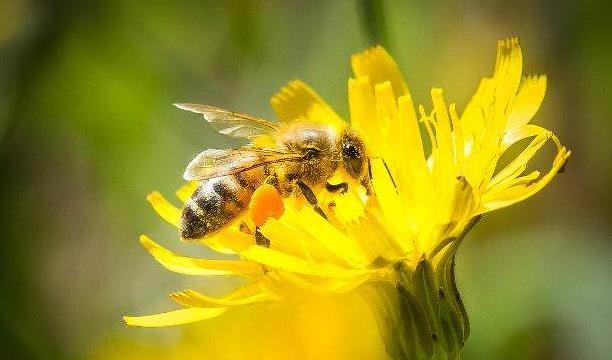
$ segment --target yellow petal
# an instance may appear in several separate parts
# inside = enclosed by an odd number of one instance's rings
[[[440,169],[444,175],[439,175],[446,178],[453,177],[455,172],[454,165],[454,156],[453,152],[454,148],[454,144],[451,133],[451,123],[445,101],[443,97],[443,93],[442,89],[435,88],[431,90],[431,96],[433,101],[435,113],[436,146],[438,151],[437,153],[435,166]]]
[[[176,207],[169,202],[158,192],[154,191],[147,196],[148,201],[160,217],[169,223],[178,228],[180,224],[181,214],[181,210]]]
[[[472,145],[472,152],[483,153],[490,153],[497,146],[499,139],[506,130],[509,114],[521,81],[522,69],[522,52],[517,38],[499,40],[498,45],[497,58],[493,78],[483,78],[476,93],[466,108],[461,118],[461,122],[466,136]],[[480,158],[487,158],[484,154]],[[475,168],[471,171],[478,172]]]
[[[366,190],[358,184],[353,184],[353,186],[349,185],[349,192],[334,197],[333,202],[336,205],[332,207],[331,215],[342,224],[349,224],[358,220],[364,213],[367,199]]]
[[[290,219],[296,216],[294,209],[288,208],[283,217],[283,221],[278,221],[275,219],[269,219],[260,229],[263,235],[271,241],[270,249],[286,254],[310,261],[324,261],[330,258],[331,254],[317,243],[306,237],[297,229],[293,227],[293,223]]]
[[[490,189],[503,180],[513,174],[516,174],[518,169],[525,169],[525,166],[553,135],[553,134],[545,129],[540,128],[542,132],[535,137],[526,148],[505,167],[495,175],[489,184],[487,189]]]
[[[399,170],[404,159],[400,160],[400,156],[406,154],[400,154],[395,147],[403,139],[399,138],[402,134],[391,132],[391,125],[399,121],[398,116],[398,109],[396,99],[390,82],[386,81],[375,85],[374,91],[376,111],[377,115],[375,119],[368,120],[376,125],[376,132],[371,134],[373,141],[376,141],[376,149],[379,153],[388,163],[393,171]],[[395,173],[396,177],[399,174]]]
[[[521,85],[512,107],[508,120],[507,129],[514,129],[526,124],[532,119],[537,112],[544,98],[546,90],[546,76],[542,75],[540,76],[530,76],[526,77],[522,80]]]
[[[385,226],[387,231],[392,234],[392,237],[397,243],[392,245],[398,246],[406,252],[412,246],[406,233],[406,225],[409,215],[407,208],[400,197],[396,188],[383,163],[380,159],[376,159],[371,162],[372,170],[372,183],[374,192],[379,203],[380,210],[385,221]]]
[[[401,223],[401,219],[403,214],[403,205],[397,191],[392,179],[385,166],[382,160],[378,159],[371,160],[372,182],[373,189],[381,209],[385,216],[389,218],[391,222],[397,222]]]
[[[352,278],[346,279],[327,279],[318,285],[330,292],[337,293],[345,293],[351,291],[372,278],[374,275],[374,273],[366,274]]]
[[[489,108],[493,101],[492,97],[493,93],[493,80],[490,78],[482,78],[476,91],[465,108],[460,118],[460,122],[466,138],[467,138],[473,143],[482,137],[486,127],[485,125]]]
[[[297,217],[300,220],[295,223],[305,234],[309,235],[312,240],[317,242],[337,257],[344,260],[354,268],[363,267],[368,263],[362,250],[359,246],[359,243],[348,237],[309,207],[304,207],[298,212]]]
[[[124,316],[123,319],[126,325],[144,327],[162,327],[180,325],[191,323],[213,318],[218,316],[225,312],[227,308],[221,307],[217,307],[213,308],[187,308],[158,314],[143,316]]]
[[[377,128],[377,122],[372,120],[377,118],[377,114],[375,104],[374,91],[369,79],[365,77],[354,79],[350,79],[348,83],[348,96],[351,124],[351,128],[361,134],[369,151],[373,154],[378,151],[376,146],[379,142],[380,133]]]
[[[325,277],[349,277],[362,275],[368,272],[367,270],[360,270],[343,268],[329,263],[315,263],[304,260],[297,257],[285,254],[281,252],[260,246],[250,246],[239,253],[245,258],[273,268],[301,274]]]
[[[567,161],[571,153],[564,147],[560,145],[557,138],[553,136],[553,140],[557,146],[558,151],[556,155],[550,170],[536,181],[534,176],[539,174],[539,172],[533,172],[527,175],[514,179],[514,181],[506,181],[503,188],[499,185],[482,195],[482,206],[477,213],[484,213],[514,204],[534,195],[549,183],[557,174]]]
[[[199,184],[197,181],[190,181],[185,184],[179,188],[176,192],[177,197],[184,203],[188,200],[196,189]]]
[[[376,210],[372,209],[368,209],[365,216],[358,221],[350,224],[346,227],[346,232],[353,238],[359,242],[370,263],[376,261],[380,262],[381,259],[395,259],[404,256],[412,250],[413,245],[411,237],[404,234],[398,235],[397,229],[392,228],[393,225],[387,227],[388,220]],[[406,222],[405,226],[409,228],[413,224]],[[397,244],[402,240],[402,245]]]
[[[390,81],[394,92],[397,96],[402,96],[408,94],[408,89],[404,81],[403,76],[397,64],[384,48],[380,46],[376,46],[360,53],[354,54],[351,58],[352,67],[356,78],[365,77],[369,78],[372,85]]]
[[[517,37],[498,41],[498,49],[496,63],[494,73],[494,78],[497,82],[497,89],[496,100],[505,101],[516,94],[520,84],[522,73],[522,51]]]
[[[513,144],[521,140],[541,134],[549,132],[549,131],[539,126],[531,124],[527,124],[519,127],[511,129],[507,131],[503,138],[503,143],[502,150],[505,150]]]
[[[170,298],[178,303],[188,307],[206,307],[229,306],[245,305],[251,303],[274,299],[278,299],[278,296],[271,292],[260,282],[253,282],[239,288],[220,298],[215,298],[207,296],[193,290],[187,290],[170,294]]]
[[[451,117],[453,130],[453,139],[455,146],[454,151],[456,162],[461,165],[464,161],[465,151],[465,141],[462,128],[459,117],[456,110],[456,104],[451,102],[449,109],[449,113]]]
[[[258,275],[263,274],[263,269],[261,265],[250,261],[240,260],[219,260],[201,259],[179,256],[164,248],[156,243],[145,235],[141,235],[140,242],[159,263],[167,269],[171,271],[183,274],[190,275]]]
[[[302,291],[308,294],[313,294],[325,295],[345,293],[354,289],[365,282],[371,279],[374,273],[369,273],[349,278],[332,278],[323,280],[283,271],[279,271],[274,273],[271,278],[272,281],[266,281],[266,285],[269,285],[275,288],[277,292],[281,293],[284,297],[296,296],[296,290]]]
[[[259,291],[247,295],[242,293],[241,296],[234,296],[231,294],[221,298],[216,298],[208,296],[194,290],[188,289],[183,291],[170,294],[170,298],[175,301],[186,306],[193,307],[224,307],[248,305],[265,301],[271,300],[272,298],[268,293],[264,292],[259,287]]]
[[[397,126],[398,132],[403,140],[400,144],[405,144],[402,148],[406,150],[399,152],[405,157],[409,155],[412,161],[404,161],[408,164],[412,164],[412,177],[415,178],[423,177],[426,172],[428,173],[421,135],[419,127],[418,120],[413,101],[410,95],[406,95],[398,98],[399,120]]]
[[[271,99],[271,105],[280,120],[287,123],[300,119],[319,123],[328,124],[340,128],[344,127],[345,123],[319,95],[311,88],[303,82],[299,80],[294,80],[284,87],[276,94]]]
[[[452,226],[454,225],[456,229],[449,229],[451,236],[458,234],[451,233],[455,230],[461,231],[463,227],[457,225],[463,225],[477,208],[476,198],[473,189],[467,181],[466,178],[461,176],[457,180],[454,197],[452,202],[453,206],[451,213],[449,224]]]

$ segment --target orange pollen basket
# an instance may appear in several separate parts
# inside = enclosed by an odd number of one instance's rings
[[[280,194],[276,188],[269,184],[265,184],[256,189],[251,198],[249,205],[249,216],[255,225],[256,226],[260,226],[264,224],[268,218],[272,217],[278,219],[281,217],[284,211],[284,205]]]

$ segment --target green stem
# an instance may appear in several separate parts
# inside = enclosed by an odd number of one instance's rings
[[[380,44],[389,50],[391,45],[389,41],[389,37],[383,0],[357,0],[356,3],[361,20],[367,34],[370,45]]]

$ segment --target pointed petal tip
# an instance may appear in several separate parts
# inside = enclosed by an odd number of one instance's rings
[[[431,91],[430,91],[432,95],[438,95],[443,94],[444,90],[442,88],[435,87],[431,88]]]
[[[146,198],[149,203],[154,202],[158,200],[162,197],[160,192],[156,191],[153,191],[149,193]]]
[[[152,239],[150,239],[147,235],[143,234],[142,233],[139,237],[139,243],[145,247],[150,244],[152,243]]]
[[[157,314],[142,316],[124,316],[123,319],[124,323],[129,326],[150,327],[164,327],[182,325],[209,319],[219,316],[226,311],[227,307],[207,308],[197,308],[191,307]]]

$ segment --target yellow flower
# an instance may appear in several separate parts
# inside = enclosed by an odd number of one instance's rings
[[[140,239],[143,246],[167,269],[181,274],[213,276],[230,275],[243,277],[247,283],[225,296],[214,298],[193,290],[185,290],[170,295],[183,309],[148,316],[123,318],[128,325],[157,327],[188,323],[219,316],[233,307],[265,302],[278,302],[312,295],[346,293],[367,284],[402,286],[407,293],[427,292],[428,287],[438,291],[434,303],[424,295],[418,299],[426,316],[427,329],[433,333],[436,342],[445,325],[431,319],[428,306],[450,309],[448,319],[460,334],[455,347],[461,347],[468,331],[467,318],[454,284],[452,269],[456,249],[464,235],[482,214],[524,200],[542,189],[563,167],[570,153],[551,131],[530,123],[542,102],[546,87],[546,76],[522,76],[522,55],[517,38],[498,42],[497,60],[493,76],[484,79],[460,117],[454,104],[447,105],[441,89],[431,89],[432,111],[427,113],[422,105],[416,108],[397,64],[382,47],[375,47],[353,56],[351,60],[354,76],[348,82],[350,125],[363,139],[370,153],[373,191],[368,197],[362,187],[352,183],[347,194],[333,195],[322,191],[317,195],[326,206],[327,220],[294,198],[285,200],[285,212],[279,219],[269,218],[260,231],[272,242],[270,248],[256,245],[252,237],[232,227],[200,242],[221,253],[234,255],[232,260],[198,259],[176,255],[144,235]],[[280,121],[289,122],[301,119],[341,126],[348,126],[313,90],[300,81],[293,81],[272,98],[271,103]],[[156,191],[147,198],[162,218],[175,226],[179,225],[180,209],[171,204]],[[542,173],[538,170],[527,171],[528,163],[549,139],[556,147],[556,154],[549,169]],[[510,147],[516,148],[527,139],[528,143],[508,162],[499,160]],[[188,184],[177,191],[178,198],[185,202],[197,184]],[[427,345],[424,352],[436,351]],[[411,314],[400,311],[400,318]],[[451,343],[446,333],[445,345]]]

